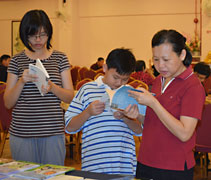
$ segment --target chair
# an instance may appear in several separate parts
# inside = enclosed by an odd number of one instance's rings
[[[102,73],[105,74],[103,70],[103,68],[99,68],[101,69],[96,70],[97,75],[98,73]]]
[[[130,76],[127,83],[128,84],[133,81],[136,80],[136,79],[131,76]]]
[[[128,84],[135,88],[140,87],[142,87],[148,90],[149,89],[147,84],[142,81],[138,80],[134,80],[129,83]]]
[[[83,67],[79,69],[79,74],[80,78],[78,79],[82,80],[86,77],[84,77],[84,72],[89,70],[88,69],[87,67]]]
[[[0,85],[1,85],[6,83],[4,81],[0,81]]]
[[[70,157],[73,158],[73,154],[74,155],[76,162],[80,162],[81,154],[81,136],[82,132],[81,131],[75,134],[69,134],[65,133],[65,137],[66,141],[65,145],[70,147]],[[75,146],[75,151],[74,153],[73,150],[73,146]],[[75,153],[75,156],[74,154]]]
[[[0,86],[0,130],[1,132],[0,141],[1,139],[0,144],[0,157],[2,157],[5,144],[5,143],[8,138],[7,139],[8,133],[8,132],[11,120],[12,120],[12,110],[8,110],[4,105],[3,96],[6,86],[5,82],[4,84],[3,82]]]
[[[196,132],[196,142],[195,151],[198,152],[199,152],[200,161],[201,171],[202,176],[208,177],[208,171],[211,170],[211,169],[208,169],[207,158],[206,158],[209,152],[210,154],[211,150],[211,104],[205,104],[204,107],[202,114],[202,118],[197,127]]]
[[[98,73],[94,70],[92,69],[88,69],[90,70],[84,71],[84,78],[89,78],[93,80],[94,80],[94,78],[97,74]]]
[[[80,67],[78,66],[73,66],[70,71],[71,71],[71,75],[74,88],[75,88],[76,85],[79,80],[79,71]]]
[[[93,81],[93,80],[89,78],[86,78],[80,81],[76,84],[76,90],[79,90],[83,84],[87,83],[88,82]]]

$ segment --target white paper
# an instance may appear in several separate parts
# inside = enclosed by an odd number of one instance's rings
[[[36,64],[37,65],[29,64],[29,74],[33,74],[37,76],[38,78],[36,82],[33,82],[37,87],[42,96],[44,96],[44,95],[41,90],[42,85],[47,86],[48,84],[49,77],[48,73],[43,65],[39,59],[37,59]]]

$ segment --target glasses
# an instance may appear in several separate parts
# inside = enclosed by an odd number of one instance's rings
[[[41,40],[45,39],[48,35],[46,33],[42,33],[38,35],[30,35],[28,36],[29,40],[37,40],[39,38]]]

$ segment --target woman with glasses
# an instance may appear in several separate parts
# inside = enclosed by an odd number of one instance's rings
[[[60,106],[61,100],[69,104],[73,97],[73,87],[70,72],[70,65],[67,56],[63,53],[52,49],[51,42],[53,32],[51,23],[46,13],[42,10],[31,10],[26,13],[21,20],[19,32],[22,41],[26,48],[26,49],[12,57],[8,70],[8,74],[7,85],[4,96],[5,104],[7,108],[13,108],[13,118],[10,127],[10,146],[13,159],[18,160],[29,161],[38,163],[64,165],[65,155],[65,142],[64,127],[63,112]],[[40,59],[43,65],[47,71],[50,77],[47,86],[42,86],[42,96],[34,83],[37,81],[37,76],[29,74],[29,64],[36,64],[36,59]]]

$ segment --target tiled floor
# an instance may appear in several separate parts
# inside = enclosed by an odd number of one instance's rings
[[[69,147],[66,148],[67,153],[66,154],[65,165],[68,166],[74,167],[75,169],[80,170],[81,166],[80,159],[79,161],[75,161],[77,160],[71,158],[71,155]],[[199,166],[200,165],[196,165],[195,169],[194,170],[194,180],[211,180],[211,171],[209,172],[208,177],[210,178],[202,178],[201,175],[201,170]],[[9,146],[9,142],[7,139],[5,146],[5,147],[2,158],[11,158],[11,155]],[[136,151],[138,154],[138,150],[139,148],[140,142],[138,138],[135,138],[136,146]],[[208,167],[211,169],[211,165]],[[211,155],[210,158],[211,160]],[[73,153],[74,155],[74,152]]]

